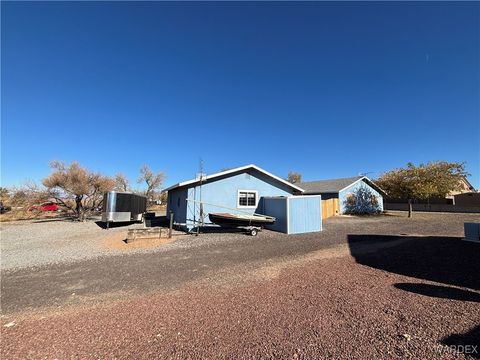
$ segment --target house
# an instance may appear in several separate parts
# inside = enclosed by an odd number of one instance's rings
[[[383,211],[383,197],[386,193],[375,184],[375,183],[365,176],[358,176],[353,177],[305,182],[298,184],[305,190],[303,195],[322,195],[322,209],[323,219],[338,214],[345,214],[345,205],[348,197],[355,193],[361,186],[369,189],[379,206],[381,211]]]
[[[172,217],[176,226],[190,231],[200,225],[212,225],[208,217],[208,213],[228,212],[250,214],[256,213],[273,216],[278,219],[271,229],[287,233],[295,233],[317,231],[321,231],[321,196],[298,196],[304,193],[302,188],[268,172],[252,164],[214,174],[198,176],[194,179],[176,184],[164,190],[168,192],[167,209],[167,217]]]
[[[460,180],[459,189],[455,191],[449,193],[446,197],[447,200],[448,198],[448,203],[453,204],[457,204],[457,199],[459,199],[461,204],[464,199],[470,199],[466,201],[472,200],[470,198],[474,198],[477,196],[475,195],[471,195],[469,196],[467,195],[463,197],[458,195],[469,193],[472,194],[476,193],[476,191],[474,187],[468,180],[464,175]]]

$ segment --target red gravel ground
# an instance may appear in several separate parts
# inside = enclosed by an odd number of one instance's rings
[[[427,281],[360,264],[349,256],[299,261],[282,268],[274,266],[255,272],[258,276],[247,281],[218,285],[190,284],[177,291],[144,295],[128,300],[84,309],[70,310],[62,314],[18,318],[14,326],[2,328],[1,355],[3,359],[35,358],[131,358],[140,359],[163,358],[329,358],[358,359],[413,358],[418,359],[461,358],[466,355],[448,353],[443,345],[455,340],[455,334],[460,334],[458,340],[464,344],[478,345],[480,314],[480,293],[476,290]],[[372,263],[375,257],[392,255],[395,261],[396,246],[383,252],[368,256],[362,260]],[[412,256],[417,251],[412,247]]]
[[[1,359],[111,359],[193,358],[358,359],[480,359],[480,244],[461,241],[463,221],[479,220],[472,215],[452,214],[416,214],[414,220],[393,216],[373,218],[334,218],[326,221],[324,232],[290,237],[271,233],[257,237],[216,235],[217,242],[158,253],[118,256],[26,269],[2,271]],[[454,353],[449,346],[455,346],[463,352]]]

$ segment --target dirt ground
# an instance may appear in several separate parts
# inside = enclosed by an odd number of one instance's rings
[[[105,248],[109,249],[122,250],[129,253],[133,249],[145,249],[152,248],[167,244],[178,239],[179,235],[169,238],[164,237],[156,239],[137,239],[136,241],[129,243],[126,242],[127,236],[127,232],[117,232],[111,235],[108,235],[102,238],[102,244]]]
[[[289,236],[268,232],[254,238],[239,234],[201,234],[196,245],[183,246],[196,239],[190,236],[175,243],[183,244],[168,251],[104,257],[78,262],[2,272],[2,358],[307,358],[379,359],[390,358],[480,358],[480,244],[461,241],[463,221],[480,220],[477,216],[457,214],[418,214],[413,221],[397,213],[387,217],[357,218],[340,217],[326,220],[323,233]]]

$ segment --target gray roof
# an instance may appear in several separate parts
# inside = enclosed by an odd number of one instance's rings
[[[333,193],[337,193],[341,190],[347,187],[358,180],[363,178],[368,179],[362,175],[353,177],[334,179],[321,180],[317,181],[305,182],[298,184],[298,185],[305,190],[305,194]]]

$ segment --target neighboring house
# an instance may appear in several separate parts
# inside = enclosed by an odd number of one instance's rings
[[[312,195],[317,194],[322,196],[322,200],[326,205],[323,210],[324,214],[332,215],[339,214],[344,214],[345,210],[345,203],[349,196],[357,191],[359,187],[364,187],[368,188],[377,201],[381,211],[383,211],[383,197],[386,193],[375,184],[375,183],[365,176],[357,176],[355,177],[333,179],[305,182],[298,184],[305,190],[304,195]],[[324,216],[325,218],[330,216]]]
[[[460,189],[456,191],[450,192],[446,197],[446,199],[451,199],[453,200],[453,204],[456,204],[455,199],[455,195],[467,193],[475,193],[476,191],[474,187],[468,180],[466,177],[462,177],[460,181]]]
[[[255,213],[273,216],[278,220],[272,229],[288,233],[295,233],[315,231],[321,230],[321,206],[320,197],[294,197],[294,195],[302,195],[303,189],[252,164],[221,172],[211,175],[203,175],[191,180],[179,183],[164,190],[168,192],[167,209],[167,217],[173,216],[174,224],[184,229],[191,230],[199,225],[210,225],[208,214],[223,212],[251,214]],[[203,217],[200,211],[200,201],[202,203]]]

